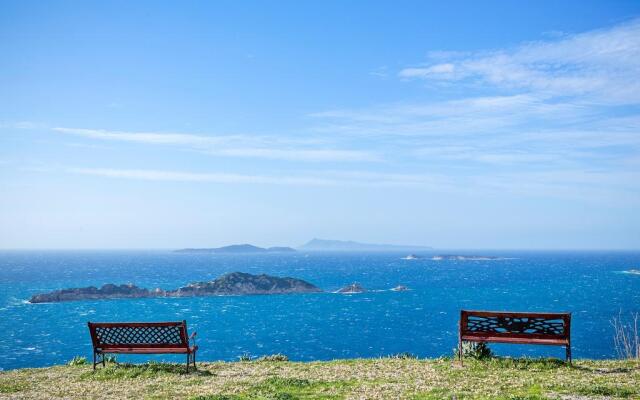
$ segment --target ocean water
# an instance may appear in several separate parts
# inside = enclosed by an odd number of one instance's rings
[[[189,329],[198,331],[199,360],[235,360],[244,353],[256,356],[283,352],[293,360],[326,360],[339,358],[376,357],[402,352],[410,352],[420,357],[451,355],[457,341],[457,326],[460,308],[475,309],[535,311],[569,311],[573,313],[572,335],[574,358],[606,358],[615,357],[610,320],[620,313],[640,312],[640,276],[620,272],[640,266],[640,252],[523,252],[485,251],[480,254],[503,256],[510,259],[486,261],[464,261],[402,260],[399,253],[333,253],[242,255],[179,254],[166,251],[0,251],[0,369],[38,367],[66,362],[75,356],[91,357],[91,345],[86,321],[132,321],[187,320]],[[171,289],[195,281],[210,280],[232,271],[288,276],[307,280],[327,292],[319,294],[86,301],[49,304],[29,304],[25,301],[33,294],[64,288],[130,282],[143,287]],[[562,348],[539,346],[491,345],[499,355],[564,357]],[[341,295],[330,292],[357,281],[371,292],[354,295]],[[184,361],[182,356],[120,356],[120,360],[139,362],[152,358],[173,361]],[[387,290],[400,284],[410,287],[408,292],[394,292]],[[478,253],[457,251],[457,255]]]

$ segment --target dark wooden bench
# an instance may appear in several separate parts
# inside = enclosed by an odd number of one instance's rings
[[[461,310],[459,333],[459,358],[462,363],[462,342],[485,342],[563,346],[566,350],[566,361],[571,363],[571,352],[570,331],[571,313],[565,313],[502,312]]]
[[[89,329],[93,346],[93,367],[95,371],[99,355],[104,368],[105,362],[105,354],[186,354],[186,372],[188,372],[190,363],[196,368],[195,360],[197,348],[195,344],[195,331],[188,337],[186,321],[177,322],[135,322],[113,323],[98,323],[88,322]],[[190,346],[190,339],[194,344]]]

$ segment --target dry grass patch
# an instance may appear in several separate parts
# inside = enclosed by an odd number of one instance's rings
[[[535,399],[640,399],[640,363],[633,361],[578,361],[571,367],[558,360],[492,359],[484,361],[467,360],[463,368],[450,359],[420,360],[409,358],[382,358],[303,363],[280,361],[200,363],[196,372],[185,373],[184,365],[152,363],[139,365],[109,363],[106,368],[93,372],[91,366],[83,365],[9,371],[0,373],[0,398],[25,399],[98,399],[107,398],[130,399],[155,399],[230,400],[263,399],[282,400],[305,399]]]

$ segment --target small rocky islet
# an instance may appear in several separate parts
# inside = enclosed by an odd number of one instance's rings
[[[344,294],[353,294],[362,293],[366,292],[366,289],[359,284],[358,283],[354,283],[352,284],[344,287],[336,291],[335,293]]]

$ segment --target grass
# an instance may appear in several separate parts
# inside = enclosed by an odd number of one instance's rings
[[[197,371],[186,374],[183,364],[148,363],[140,365],[108,363],[106,367],[93,372],[90,365],[68,365],[37,369],[28,369],[0,372],[0,398],[23,399],[97,399],[101,398],[142,399],[239,400],[256,399],[273,400],[314,399],[525,399],[531,400],[548,399],[578,400],[595,399],[640,399],[640,362],[631,360],[623,361],[606,360],[600,361],[580,360],[569,366],[560,360],[492,358],[484,361],[468,359],[463,366],[447,358],[420,360],[409,357],[393,357],[374,359],[341,360],[326,362],[296,362],[278,361],[282,357],[274,357],[274,361],[260,361],[199,363]]]

